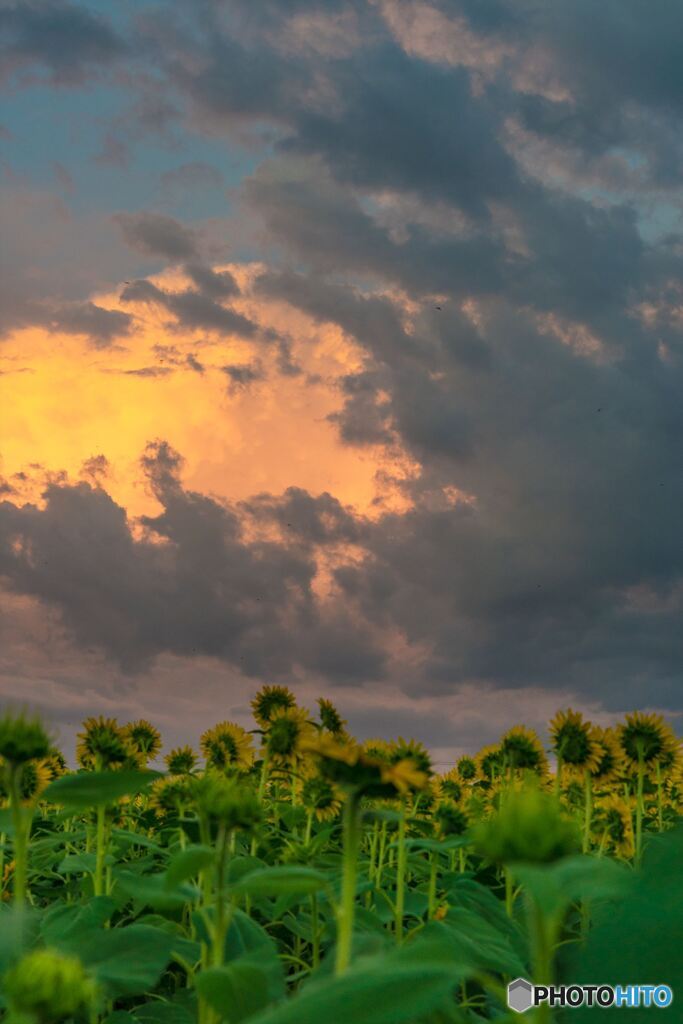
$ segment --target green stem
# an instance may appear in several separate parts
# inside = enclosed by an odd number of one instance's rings
[[[319,966],[320,960],[320,945],[319,922],[318,897],[316,893],[311,894],[311,918],[312,940],[312,968],[315,969]]]
[[[438,868],[436,851],[432,851],[430,855],[430,871],[428,895],[428,918],[433,920],[436,910],[437,869]]]
[[[586,771],[584,775],[585,814],[584,823],[583,846],[583,854],[588,853],[590,846],[590,839],[593,807],[592,802],[592,778],[590,772]]]
[[[14,881],[13,890],[15,906],[24,906],[28,896],[27,875],[28,840],[28,832],[30,828],[30,815],[25,815],[21,806],[21,781],[22,769],[20,765],[11,765],[9,771],[11,815],[14,831]]]
[[[399,822],[397,857],[395,914],[395,931],[397,944],[401,944],[403,939],[403,926],[405,895],[406,857],[406,826],[405,803],[402,799]]]
[[[343,866],[341,899],[337,911],[337,938],[335,968],[335,975],[341,975],[346,971],[351,960],[357,872],[357,858],[360,833],[360,818],[358,793],[350,792],[344,805],[343,818]]]
[[[663,832],[663,792],[661,768],[659,760],[656,765],[657,797],[658,819],[658,831]]]
[[[514,902],[514,885],[512,876],[509,868],[506,866],[504,869],[505,893],[505,900],[506,912],[509,918],[513,916]]]
[[[222,966],[224,957],[224,948],[227,923],[225,901],[225,874],[228,846],[228,832],[225,825],[221,824],[218,835],[217,843],[218,853],[216,867],[215,923],[213,941],[213,964],[218,967]]]
[[[307,846],[310,844],[312,831],[313,811],[309,810],[307,813],[307,818],[305,834],[304,839],[304,845]]]
[[[105,805],[101,804],[97,806],[96,847],[96,863],[94,881],[94,893],[96,897],[104,894],[104,863],[106,850],[105,833]]]
[[[636,863],[640,865],[642,850],[642,831],[643,809],[643,796],[644,768],[642,756],[639,756],[637,781],[636,816]]]

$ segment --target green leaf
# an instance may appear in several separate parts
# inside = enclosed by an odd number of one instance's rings
[[[421,933],[421,940],[441,943],[443,949],[448,949],[453,965],[467,972],[484,969],[497,973],[506,973],[514,976],[523,975],[526,970],[526,966],[517,953],[511,946],[507,938],[485,920],[477,915],[461,908],[452,908],[444,922],[431,921],[427,924]]]
[[[232,892],[238,895],[248,895],[253,898],[266,897],[275,897],[285,894],[309,895],[324,889],[327,884],[327,877],[315,869],[305,867],[287,866],[268,867],[250,872],[233,885]]]
[[[196,900],[198,893],[196,888],[187,884],[179,884],[172,887],[168,884],[168,880],[165,872],[149,875],[140,875],[130,871],[119,870],[115,873],[117,887],[138,902],[159,910],[181,909],[187,903]]]
[[[578,855],[564,858],[552,864],[542,865],[518,864],[511,868],[514,878],[519,881],[547,916],[560,916],[573,901],[580,900],[586,902],[617,897],[628,884],[629,876],[628,869],[608,858]]]
[[[196,877],[202,869],[212,864],[215,859],[215,852],[212,847],[201,845],[192,845],[173,856],[166,870],[166,881],[167,887],[172,888],[187,879]]]
[[[406,1024],[449,1005],[452,992],[460,978],[445,954],[422,958],[413,956],[417,943],[404,950],[359,962],[343,976],[321,979],[308,985],[296,996],[255,1017],[249,1024],[316,1024],[347,1021],[353,1024]]]
[[[196,1016],[189,1007],[176,1001],[170,1002],[159,1000],[155,1000],[136,1007],[134,1020],[142,1024],[195,1024]]]
[[[629,874],[628,886],[613,902],[595,909],[591,929],[583,946],[574,950],[572,959],[567,963],[565,973],[569,983],[642,984],[667,984],[674,990],[673,1008],[663,1012],[662,1020],[680,1020],[680,1007],[676,1010],[676,999],[683,990],[683,959],[681,955],[681,910],[683,903],[683,826],[674,830],[649,840],[641,870]],[[644,1007],[628,1009],[626,1017],[635,1024],[660,1018],[660,1013]],[[583,1022],[593,1011],[579,1008],[571,1011],[572,1021]]]
[[[62,874],[79,874],[94,873],[97,859],[96,854],[92,853],[81,853],[79,854],[70,854],[64,857],[57,866],[57,871]],[[113,862],[111,855],[108,859],[109,863]]]
[[[268,1005],[268,980],[265,972],[254,963],[239,960],[231,964],[207,969],[197,976],[196,983],[197,991],[209,1004],[215,1010],[231,1024],[235,1024],[251,1016]]]
[[[60,944],[76,938],[85,931],[100,929],[112,916],[116,908],[116,902],[110,896],[97,896],[82,904],[55,904],[46,911],[41,924],[41,935],[47,945]]]
[[[108,996],[113,999],[125,996],[141,995],[154,987],[169,962],[174,938],[160,929],[134,924],[126,927],[99,931],[87,930],[71,940],[58,944],[66,951],[78,956],[105,988]]]
[[[149,771],[119,771],[117,772],[87,772],[65,775],[53,781],[40,796],[42,800],[75,809],[84,809],[114,803],[123,797],[140,793],[156,779],[161,777],[161,773]]]
[[[32,947],[35,942],[40,924],[40,913],[31,907],[20,908],[0,902],[0,974],[4,973],[7,967],[26,950]]]

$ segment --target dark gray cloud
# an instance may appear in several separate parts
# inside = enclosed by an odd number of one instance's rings
[[[46,321],[53,330],[79,335],[86,335],[97,347],[109,345],[115,338],[127,335],[132,328],[133,318],[124,312],[116,310],[108,310],[91,302],[83,302],[65,305],[46,315]]]
[[[0,14],[0,74],[7,77],[36,68],[46,71],[52,81],[61,85],[81,84],[84,78],[99,71],[123,55],[128,47],[103,17],[83,7],[61,2],[42,3],[29,1],[4,4]]]
[[[52,483],[46,488],[44,508],[0,502],[0,573],[14,592],[32,595],[58,609],[64,622],[81,646],[100,649],[130,672],[141,670],[157,655],[167,650],[185,656],[204,654],[229,661],[247,675],[289,678],[299,668],[321,672],[343,683],[353,683],[382,674],[385,657],[368,632],[342,608],[319,605],[311,588],[317,566],[300,544],[245,540],[237,511],[203,495],[183,490],[178,476],[183,460],[165,442],[150,444],[141,462],[149,484],[162,507],[160,514],[141,520],[147,535],[135,538],[125,512],[103,489],[88,483]]]
[[[197,245],[194,233],[173,218],[157,213],[144,211],[136,214],[124,213],[116,215],[115,219],[121,228],[125,241],[133,248],[146,255],[158,256],[173,262],[183,261],[193,259],[197,253]]]
[[[146,280],[136,280],[123,288],[120,299],[125,302],[146,302],[160,305],[176,317],[178,329],[200,329],[228,333],[234,333],[246,338],[251,338],[256,334],[257,328],[253,322],[237,312],[225,307],[208,295],[199,291],[187,290],[176,292],[166,291]],[[223,275],[212,275],[217,278]]]

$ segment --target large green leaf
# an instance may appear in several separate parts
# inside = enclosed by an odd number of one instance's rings
[[[683,905],[683,828],[679,827],[674,831],[652,839],[647,849],[642,869],[631,874],[627,890],[611,903],[596,909],[592,928],[583,947],[577,949],[563,966],[566,983],[645,984],[668,984],[674,991],[674,1000],[670,1008],[654,1010],[650,1008],[631,1008],[625,1011],[629,1022],[652,1020],[677,1022],[681,1020],[681,1009],[677,1002],[683,992],[683,957],[680,952],[683,939],[682,909]],[[588,1008],[571,1011],[571,1021],[583,1022],[592,1011]]]
[[[116,874],[116,883],[118,888],[138,902],[158,910],[166,910],[181,909],[184,905],[195,901],[198,895],[197,889],[191,885],[181,883],[170,886],[165,872],[149,875],[140,875],[131,871],[119,870]]]
[[[559,915],[573,902],[579,900],[588,903],[617,897],[628,886],[629,876],[628,869],[608,858],[579,855],[565,858],[549,865],[536,865],[520,864],[513,867],[513,875],[547,915]]]
[[[232,886],[232,891],[238,895],[248,895],[253,898],[266,897],[275,897],[283,895],[309,895],[324,889],[327,884],[327,876],[312,868],[286,865],[259,869],[248,873]]]
[[[250,1024],[318,1024],[347,1021],[351,1024],[406,1024],[420,1019],[428,1013],[445,1008],[451,1003],[452,994],[461,977],[441,948],[431,956],[419,957],[415,955],[418,943],[402,951],[359,962],[344,975],[312,982],[297,995],[255,1017]]]
[[[42,800],[74,809],[84,809],[113,803],[125,796],[138,794],[148,787],[154,780],[160,777],[160,773],[149,771],[119,771],[115,772],[87,772],[65,775],[53,781],[40,796]]]
[[[196,983],[197,991],[221,1017],[233,1024],[240,1022],[266,1007],[270,1001],[268,997],[268,976],[255,962],[239,961],[221,967],[209,968],[197,976]]]
[[[173,945],[173,937],[160,929],[134,924],[126,927],[104,930],[85,930],[77,936],[58,943],[64,950],[78,956],[103,986],[110,998],[139,995],[153,989],[169,962]]]
[[[62,943],[75,939],[85,931],[101,928],[109,920],[116,909],[116,901],[108,896],[92,897],[88,902],[80,904],[54,904],[44,914],[41,925],[41,934],[46,944],[51,945]]]
[[[212,847],[197,844],[190,846],[174,855],[169,864],[166,871],[166,883],[168,887],[172,888],[187,879],[196,877],[200,871],[213,863],[216,855]]]

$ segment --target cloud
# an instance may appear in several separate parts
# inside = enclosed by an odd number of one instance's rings
[[[138,251],[148,256],[159,256],[173,262],[192,260],[197,254],[196,239],[193,232],[172,218],[164,215],[151,212],[121,213],[114,218],[121,228],[126,243]]]
[[[94,74],[123,56],[127,48],[123,40],[101,16],[80,6],[59,2],[46,5],[29,2],[20,2],[4,6],[0,14],[0,36],[2,43],[0,54],[0,73],[7,78],[35,67],[43,68],[53,82],[60,85],[79,85],[88,76]]]
[[[126,670],[140,670],[160,653],[169,651],[185,657],[202,654],[228,661],[249,676],[290,677],[299,665],[351,683],[381,673],[384,657],[366,628],[332,605],[318,606],[312,590],[316,562],[300,547],[263,540],[246,541],[237,510],[203,495],[184,490],[179,478],[183,460],[165,442],[150,443],[141,461],[149,485],[162,506],[159,514],[142,518],[143,535],[135,536],[124,512],[102,488],[86,483],[50,483],[44,495],[44,506],[0,504],[0,570],[14,592],[32,596],[59,610],[64,622],[79,644],[100,649]]]

